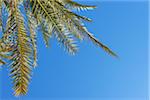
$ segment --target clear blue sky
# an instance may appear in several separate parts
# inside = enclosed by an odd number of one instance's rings
[[[40,34],[38,36],[38,67],[33,70],[33,75],[32,80],[29,87],[28,95],[19,100],[147,100],[148,94],[148,1],[140,1],[136,2],[136,0],[131,2],[127,1],[107,1],[103,0],[103,2],[100,0],[96,2],[89,2],[87,3],[97,5],[98,8],[92,11],[86,12],[81,12],[82,15],[85,15],[93,19],[93,23],[85,23],[90,32],[91,32],[100,40],[114,50],[120,57],[120,59],[116,59],[108,55],[102,50],[91,43],[92,42],[85,41],[80,44],[80,48],[78,54],[75,56],[71,56],[64,52],[63,48],[60,48],[55,40],[56,39],[51,39],[51,46],[48,50],[45,46]],[[12,94],[12,87],[10,78],[8,76],[8,71],[6,68],[0,71],[1,75],[0,88],[0,100],[18,100]],[[82,2],[86,4],[87,2]]]

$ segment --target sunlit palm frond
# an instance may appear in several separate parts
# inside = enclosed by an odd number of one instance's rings
[[[14,94],[17,96],[21,95],[25,95],[27,93],[28,89],[28,85],[30,80],[32,61],[31,57],[32,55],[31,40],[29,36],[27,35],[27,31],[26,31],[24,23],[24,19],[21,14],[18,8],[18,4],[17,0],[14,2],[13,9],[11,9],[9,18],[7,22],[7,29],[14,29],[10,31],[9,30],[9,34],[13,34],[15,35],[17,39],[16,42],[16,48],[14,48],[13,53],[12,63],[10,65],[10,70],[11,70],[10,74],[13,80],[14,86]]]
[[[11,75],[13,79],[15,94],[17,96],[22,95],[27,93],[28,88],[27,88],[29,83],[30,77],[31,72],[30,74],[31,69],[30,66],[32,66],[32,61],[30,57],[32,55],[31,52],[32,54],[32,49],[30,44],[30,39],[27,35],[26,28],[25,30],[24,22],[23,18],[18,10],[15,13],[15,18],[17,26],[17,46],[14,52],[13,51],[13,55],[14,55],[12,59],[11,70]]]
[[[108,53],[113,56],[117,56],[114,52],[102,43],[89,32],[86,28],[83,23],[83,21],[91,22],[92,20],[91,19],[84,16],[78,15],[80,14],[75,13],[74,9],[81,10],[88,10],[96,8],[94,7],[96,6],[92,6],[80,4],[71,0],[0,0],[0,27],[2,30],[2,37],[0,40],[0,64],[3,65],[8,65],[10,68],[10,75],[13,81],[14,86],[13,87],[15,96],[25,95],[27,93],[31,75],[31,71],[37,64],[37,34],[43,33],[43,40],[44,40],[47,47],[50,45],[49,41],[51,37],[55,37],[58,41],[60,45],[61,46],[65,48],[65,50],[74,55],[78,50],[77,42],[83,40],[88,39]],[[8,18],[3,18],[7,20],[6,25],[3,25],[2,12],[2,8],[6,8],[8,16]],[[20,6],[24,8],[26,9],[21,9]],[[42,30],[40,32],[36,32],[40,30]],[[25,10],[24,12],[20,10]]]
[[[37,66],[37,41],[36,43],[37,39],[37,31],[36,33],[37,24],[34,18],[33,18],[31,13],[29,11],[27,15],[28,15],[28,24],[30,35],[32,45],[33,49],[33,54],[34,58],[33,56],[34,61],[33,65],[34,67]]]
[[[44,40],[47,48],[48,46],[49,48],[50,43],[49,45],[49,40],[52,36],[53,31],[54,27],[51,23],[47,24],[45,21],[42,21],[41,24],[41,28],[43,35]]]
[[[90,10],[96,8],[96,6],[86,5],[80,4],[71,0],[58,0],[62,2],[63,2],[66,7],[70,9],[76,9],[80,11],[81,10]]]
[[[55,3],[57,2],[52,1],[44,0],[46,1],[40,0],[30,0],[32,11],[32,12],[36,18],[44,18],[42,19],[46,22],[43,24],[47,23],[45,24],[51,24],[52,30],[51,30],[54,34],[55,32],[55,35],[59,42],[61,42],[68,51],[72,54],[74,54],[75,53],[77,49],[73,41],[73,37],[72,39],[68,37],[72,36],[71,35],[66,27],[65,20],[63,20],[61,15],[58,14],[60,14],[57,9],[57,7],[55,7]],[[41,15],[40,16],[40,17],[37,16]],[[70,36],[67,35],[70,34]]]

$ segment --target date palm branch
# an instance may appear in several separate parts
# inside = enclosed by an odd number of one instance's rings
[[[78,10],[76,11],[85,10],[90,10],[95,8],[95,6],[86,5],[80,4],[71,0],[0,0],[0,25],[2,36],[0,40],[0,64],[3,65],[8,65],[8,66],[10,70],[10,75],[12,79],[14,85],[13,87],[15,96],[18,96],[27,94],[28,88],[28,87],[30,80],[32,69],[33,68],[37,66],[37,32],[40,28],[43,35],[43,40],[45,41],[45,45],[48,47],[50,43],[49,42],[50,38],[55,37],[58,41],[60,45],[64,47],[66,51],[68,51],[70,54],[75,55],[78,50],[77,42],[83,40],[88,39],[108,53],[113,56],[117,56],[115,53],[97,39],[87,30],[82,21],[86,21],[91,22],[92,20],[84,16],[82,16],[78,14],[71,10]],[[2,19],[3,14],[2,10],[4,7],[7,11],[8,15],[8,17],[6,17],[6,25],[5,25],[3,17]]]

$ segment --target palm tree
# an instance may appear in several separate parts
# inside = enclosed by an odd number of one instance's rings
[[[108,53],[114,56],[116,56],[116,54],[111,51],[111,50],[96,39],[84,26],[82,22],[83,21],[90,21],[92,20],[88,18],[77,14],[72,10],[78,10],[76,11],[94,9],[95,7],[96,6],[83,5],[78,3],[71,0],[0,0],[0,25],[2,36],[0,40],[0,64],[8,66],[10,69],[10,75],[12,79],[14,85],[13,87],[15,96],[24,95],[27,93],[28,89],[28,85],[30,80],[32,68],[36,67],[37,57],[37,45],[36,41],[37,37],[37,30],[41,29],[42,30],[43,38],[47,47],[49,46],[49,40],[53,35],[58,41],[69,53],[74,55],[77,51],[78,49],[76,43],[76,41],[81,41],[85,39],[88,39],[103,49]],[[3,18],[4,14],[3,10],[6,9],[7,17]]]

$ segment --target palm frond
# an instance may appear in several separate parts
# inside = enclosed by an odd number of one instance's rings
[[[87,32],[87,36],[88,35],[92,42],[99,46],[105,51],[111,55],[117,57],[119,56],[110,49],[98,40],[94,37],[91,33]]]
[[[58,41],[60,45],[60,46],[64,47],[66,51],[67,51],[71,54],[74,55],[78,50],[77,42],[88,38],[88,39],[108,53],[113,56],[117,56],[114,52],[101,42],[89,32],[83,24],[83,21],[91,22],[92,20],[91,19],[84,16],[82,16],[76,13],[72,10],[78,9],[76,10],[88,10],[96,8],[94,7],[96,6],[92,6],[80,4],[71,0],[0,0],[0,28],[2,28],[2,37],[0,40],[0,64],[3,65],[8,65],[10,68],[10,75],[13,81],[14,86],[13,87],[15,96],[25,95],[26,94],[28,90],[28,86],[30,81],[32,68],[34,68],[37,64],[37,32],[39,28],[41,28],[41,29],[43,36],[43,40],[45,41],[45,45],[48,47],[50,45],[49,41],[52,36],[54,36]],[[7,22],[5,26],[2,22],[4,21],[2,17],[2,8],[4,8],[7,10],[8,18],[6,17]],[[20,9],[20,6],[26,8],[24,9]],[[21,13],[24,12],[20,10],[25,10],[25,13]]]
[[[27,15],[28,15],[28,23],[30,34],[31,41],[33,49],[33,55],[34,57],[33,56],[34,60],[33,66],[35,66],[33,67],[37,66],[37,43],[36,42],[37,38],[37,34],[36,30],[37,24],[34,18],[33,18],[31,13],[29,11]]]
[[[57,23],[57,28],[55,32],[54,31],[55,36],[61,45],[62,43],[63,45],[68,52],[73,55],[77,52],[78,48],[77,47],[76,42],[72,35],[73,34],[71,34],[66,30],[62,24],[60,24],[58,25]]]
[[[72,27],[75,27],[79,30],[77,32],[79,32],[86,37],[88,37],[92,42],[100,47],[105,51],[109,53],[111,55],[117,57],[117,55],[111,50],[106,46],[99,41],[89,32],[88,31],[86,28],[85,26],[84,28],[82,21],[81,23],[80,19],[84,19],[85,21],[84,17],[78,15],[74,13],[69,11],[63,7],[60,3],[56,2],[60,5],[61,9],[60,7],[61,11],[61,14],[63,12],[67,12],[62,14],[65,16],[67,16],[65,17],[71,20],[69,23],[66,24],[70,25],[71,22],[72,24],[71,30],[72,29],[74,28]],[[67,15],[72,15],[71,14],[75,16],[69,16]],[[67,0],[71,2],[73,1]],[[78,34],[80,33],[76,33]]]
[[[50,1],[46,0],[45,1],[35,0],[30,0],[32,9],[32,12],[36,18],[39,14],[40,15],[42,16],[37,18],[42,18],[46,21],[47,25],[49,23],[51,23],[53,28],[52,29],[51,31],[55,33],[55,35],[58,40],[59,41],[60,41],[59,39],[63,40],[61,41],[65,48],[67,48],[68,51],[72,54],[74,54],[75,53],[77,49],[75,49],[75,44],[71,41],[73,41],[73,39],[69,39],[69,35],[67,38],[66,35],[66,30],[67,30],[63,23],[64,23],[63,20],[59,20],[59,15],[56,15],[58,14],[57,12],[55,7],[54,9],[54,5],[55,3],[53,0],[51,3],[51,7],[50,5]],[[49,4],[49,6],[47,5]],[[57,14],[55,14],[56,12]],[[60,37],[62,38],[59,38]]]
[[[16,96],[23,95],[27,93],[28,87],[27,89],[29,82],[30,78],[30,74],[32,73],[30,73],[31,69],[30,66],[32,66],[31,60],[32,61],[30,57],[32,52],[32,50],[30,44],[30,40],[28,36],[27,35],[26,28],[25,30],[24,22],[22,16],[21,16],[19,11],[16,11],[16,16],[17,32],[18,32],[17,35],[17,47],[15,51],[13,52],[14,56],[12,60],[11,69],[11,75],[13,80],[15,93]]]
[[[97,7],[95,6],[93,6],[80,4],[71,0],[61,0],[66,4],[64,5],[68,7],[66,8],[72,9],[76,9],[80,11],[81,10],[91,10]]]
[[[53,30],[54,30],[54,26],[50,23],[48,24],[44,21],[41,22],[41,27],[43,35],[44,40],[47,48],[48,46],[49,48],[50,43],[49,45],[49,40],[52,36]]]
[[[21,14],[18,8],[18,3],[20,3],[16,1],[14,5],[13,10],[9,11],[11,12],[11,15],[9,17],[7,28],[8,29],[12,28],[13,30],[14,31],[10,31],[9,34],[16,34],[17,38],[17,42],[16,40],[17,45],[15,49],[13,50],[13,54],[12,63],[10,64],[10,68],[11,72],[10,73],[13,80],[14,86],[15,93],[14,91],[15,96],[24,95],[26,94],[28,90],[28,86],[30,79],[31,72],[32,60],[31,58],[32,54],[31,41],[28,35],[27,34],[24,23],[24,19]],[[12,27],[13,26],[15,27]]]

